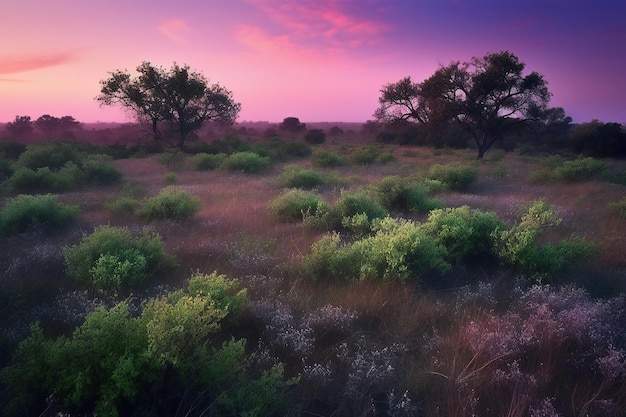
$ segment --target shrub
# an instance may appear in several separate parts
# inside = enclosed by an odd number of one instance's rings
[[[169,172],[163,175],[163,182],[168,185],[171,185],[176,183],[177,181],[177,177],[176,173],[172,172]]]
[[[225,159],[222,165],[225,169],[236,171],[242,171],[248,173],[254,173],[258,172],[267,166],[270,162],[270,157],[263,157],[253,152],[237,152]]]
[[[129,214],[131,215],[135,213],[139,206],[139,202],[135,199],[131,197],[122,197],[106,204],[105,206],[108,211],[114,214]]]
[[[157,234],[150,234],[145,228],[141,235],[135,236],[126,228],[107,226],[100,226],[91,234],[83,237],[80,243],[64,249],[64,256],[67,273],[72,278],[89,285],[93,288],[107,290],[117,290],[121,288],[136,286],[145,280],[150,274],[160,267],[171,265],[174,260],[165,253],[161,237]]]
[[[0,212],[0,235],[11,235],[24,232],[35,227],[41,227],[48,231],[60,228],[76,219],[80,213],[80,209],[76,206],[72,206],[61,203],[55,195],[47,194],[34,196],[26,195],[19,195],[8,200]]]
[[[303,169],[296,165],[287,165],[278,178],[283,186],[293,188],[304,188],[309,189],[321,185],[338,182],[338,179],[330,175],[327,175],[311,169]]]
[[[375,187],[375,192],[378,200],[385,209],[392,210],[410,211],[421,212],[427,212],[434,209],[443,207],[444,203],[439,200],[428,198],[428,189],[414,181],[412,182],[407,179],[403,179],[398,176],[390,176],[382,179]]]
[[[351,246],[342,244],[341,237],[338,233],[334,232],[324,236],[318,241],[312,245],[310,253],[302,258],[303,273],[306,277],[315,280],[327,280],[350,281],[358,278],[360,261],[359,254],[353,251]]]
[[[175,187],[169,187],[164,189],[156,196],[147,199],[141,202],[137,212],[138,215],[148,221],[152,220],[167,219],[180,221],[185,220],[193,216],[201,207],[201,202],[199,198],[193,196],[187,191],[181,188]]]
[[[27,168],[32,170],[47,167],[54,172],[70,162],[80,166],[84,155],[80,150],[81,146],[76,142],[62,142],[55,141],[51,142],[45,142],[40,144],[28,146],[24,152],[20,155],[16,162],[17,168]],[[85,148],[86,144],[81,147]]]
[[[574,160],[564,162],[553,170],[551,175],[553,179],[572,182],[588,180],[599,174],[603,169],[603,163],[591,157],[581,158],[580,157]]]
[[[477,179],[477,172],[475,168],[467,166],[463,166],[458,163],[454,163],[446,165],[435,164],[429,169],[428,176],[431,179],[438,180],[445,184],[451,190],[461,191],[465,189]]]
[[[160,163],[172,170],[180,169],[184,164],[188,157],[186,153],[178,149],[167,149],[166,151],[158,155],[156,159]]]
[[[445,260],[445,250],[441,245],[430,237],[421,226],[409,220],[400,220],[387,217],[377,224],[375,235],[362,240],[356,241],[353,245],[353,251],[358,253],[361,261],[359,273],[360,279],[372,279],[388,281],[402,281],[412,278],[416,278],[429,271],[444,272],[450,267]]]
[[[226,153],[212,154],[204,153],[200,153],[195,155],[192,159],[196,170],[204,171],[205,170],[212,170],[218,168],[224,161],[227,157]]]
[[[319,212],[327,209],[328,205],[324,202],[322,198],[315,194],[297,189],[292,189],[280,195],[269,204],[269,209],[270,217],[276,220],[287,222],[294,222],[301,221],[305,215],[314,215]]]
[[[337,211],[341,217],[350,217],[359,214],[365,214],[370,222],[375,219],[381,219],[387,216],[388,213],[377,201],[364,191],[348,192],[350,191],[342,191],[340,197],[335,206]]]
[[[112,164],[112,158],[106,155],[98,154],[94,154],[86,157],[82,162],[82,166],[83,178],[86,183],[95,184],[100,184],[104,185],[118,182],[123,176],[122,172]]]
[[[307,143],[312,144],[321,144],[325,142],[326,140],[326,133],[321,129],[311,129],[309,130],[308,130],[304,137],[304,139]]]
[[[318,166],[325,167],[331,167],[342,166],[346,164],[345,159],[338,154],[323,150],[320,150],[313,153],[312,158],[313,163]]]
[[[448,262],[457,263],[472,256],[496,255],[496,237],[499,232],[507,228],[505,224],[492,212],[485,213],[478,210],[470,210],[468,206],[463,206],[458,208],[439,209],[431,211],[426,222],[423,226],[427,234],[435,239],[444,249]]]
[[[311,155],[312,151],[311,147],[307,144],[303,142],[295,141],[291,141],[293,142],[288,142],[285,146],[285,150],[288,155],[294,157],[298,157],[302,158]]]
[[[367,146],[368,147],[363,147],[353,151],[350,154],[350,158],[355,164],[360,165],[368,165],[376,161],[379,155],[378,151],[375,147]]]
[[[505,262],[529,272],[537,279],[547,278],[571,263],[584,260],[593,254],[594,250],[593,245],[581,239],[560,240],[554,247],[548,244],[538,245],[538,239],[542,231],[560,224],[561,220],[550,206],[541,200],[531,205],[521,219],[520,223],[507,230],[500,232],[498,236],[498,255]]]
[[[610,203],[609,207],[615,212],[623,219],[626,219],[626,196],[619,201],[611,203]]]

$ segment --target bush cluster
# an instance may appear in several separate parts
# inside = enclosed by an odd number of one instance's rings
[[[201,208],[201,202],[199,198],[192,196],[189,192],[184,189],[176,187],[167,187],[161,191],[158,195],[146,199],[141,202],[136,210],[137,215],[148,221],[166,219],[182,221],[191,217]]]
[[[30,192],[63,191],[77,188],[89,184],[97,184],[104,185],[114,183],[121,179],[122,173],[112,164],[111,157],[103,154],[87,153],[92,149],[88,146],[72,142],[48,142],[37,145],[29,146],[19,157],[11,169],[11,175],[8,179],[9,188],[22,192]]]
[[[370,219],[363,213],[342,217],[345,229],[351,232],[352,241],[335,232],[329,234],[313,245],[310,253],[303,258],[304,272],[314,279],[343,279],[352,280],[375,279],[397,281],[418,278],[428,272],[442,273],[461,262],[481,261],[502,262],[528,273],[538,279],[547,278],[574,262],[588,258],[594,251],[593,245],[581,239],[573,238],[560,241],[553,245],[538,245],[539,234],[549,226],[558,224],[558,219],[551,208],[541,201],[532,205],[516,226],[509,227],[493,213],[470,210],[468,206],[432,210],[424,223],[386,217],[375,217]]]
[[[441,200],[433,199],[428,196],[429,190],[426,186],[415,180],[405,179],[398,176],[390,176],[384,178],[375,185],[375,193],[382,206],[388,210],[422,212],[427,212],[437,208],[441,208],[445,205]]]
[[[88,284],[92,289],[116,291],[120,289],[130,288],[140,284],[159,268],[171,265],[173,261],[171,257],[165,253],[163,244],[159,235],[144,229],[141,235],[135,236],[128,228],[107,226],[99,226],[90,235],[84,236],[79,244],[65,248],[64,257],[67,274],[75,280]]]
[[[80,209],[76,206],[72,206],[61,203],[56,195],[47,194],[34,196],[28,195],[21,195],[8,199],[0,211],[0,235],[11,235],[24,232],[30,229],[37,228],[42,228],[47,231],[56,230],[70,223],[76,219],[80,213]]]
[[[45,407],[61,414],[82,414],[86,412],[108,416],[135,414],[144,409],[146,416],[156,410],[195,414],[199,409],[211,415],[266,415],[281,414],[286,403],[288,384],[281,364],[260,364],[253,361],[254,356],[246,353],[246,339],[223,340],[214,337],[226,319],[236,314],[245,300],[245,291],[239,291],[237,282],[216,274],[197,274],[191,278],[186,289],[170,293],[167,297],[149,300],[139,316],[131,316],[127,303],[123,302],[109,309],[100,307],[87,316],[83,324],[68,337],[48,338],[38,324],[32,326],[30,336],[21,342],[9,366],[3,369],[0,378],[11,387],[12,397],[7,409],[12,414],[36,414]]]
[[[253,152],[247,151],[245,152],[237,152],[230,155],[224,160],[221,166],[232,171],[241,171],[247,173],[255,173],[260,171],[270,164],[270,158],[265,156],[261,156]]]
[[[313,153],[312,158],[313,163],[318,166],[323,167],[333,167],[342,166],[346,164],[345,159],[339,155],[335,153],[324,150],[318,150]]]
[[[474,167],[464,166],[458,163],[451,163],[453,164],[444,165],[436,164],[430,167],[428,173],[428,177],[433,180],[437,180],[446,185],[446,187],[452,190],[459,191],[464,190],[477,179],[477,171]]]
[[[269,205],[269,214],[272,219],[287,222],[295,222],[302,221],[303,217],[310,215],[316,216],[328,210],[328,204],[324,202],[322,198],[313,193],[298,189],[292,189],[285,192],[275,199]]]

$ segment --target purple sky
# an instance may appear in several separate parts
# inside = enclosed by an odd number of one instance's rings
[[[553,95],[551,106],[563,107],[575,122],[600,121],[626,123],[626,3],[619,0],[533,0],[524,2],[445,0],[382,1],[374,0],[288,0],[176,0],[109,0],[100,2],[81,0],[2,0],[0,7],[0,122],[12,121],[16,115],[28,115],[35,119],[45,113],[55,116],[71,115],[83,122],[129,120],[120,109],[99,107],[94,98],[99,92],[99,81],[118,68],[132,70],[144,60],[166,67],[173,63],[186,64],[233,91],[234,98],[243,105],[239,120],[276,122],[293,115],[304,121],[364,121],[372,118],[382,86],[408,76],[419,82],[431,75],[439,66],[509,49],[527,65],[526,70],[543,74]]]

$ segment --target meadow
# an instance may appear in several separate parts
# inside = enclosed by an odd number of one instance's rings
[[[477,162],[474,150],[380,144],[357,137],[312,145],[295,140],[247,138],[232,135],[212,143],[197,143],[192,151],[130,152],[121,156],[118,148],[59,142],[32,145],[12,155],[4,150],[0,223],[0,300],[1,406],[7,415],[101,415],[396,416],[625,416],[626,410],[626,161],[551,154],[534,149],[492,150]]]

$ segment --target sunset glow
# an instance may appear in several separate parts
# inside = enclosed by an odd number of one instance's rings
[[[150,0],[94,2],[75,0],[5,0],[0,8],[0,122],[12,121],[16,115],[28,115],[35,119],[45,113],[56,116],[71,115],[81,122],[129,121],[120,109],[100,107],[94,98],[99,92],[99,81],[118,68],[132,70],[144,60],[167,68],[174,62],[185,64],[233,91],[234,99],[242,104],[239,120],[276,122],[293,115],[306,122],[323,121],[357,122],[372,119],[381,86],[408,76],[419,82],[432,74],[439,66],[502,50],[514,52],[529,70],[543,74],[553,95],[551,106],[563,107],[576,123],[599,119],[606,122],[626,122],[626,85],[622,75],[626,62],[625,6],[617,1],[549,0],[510,4],[491,0],[448,0],[436,1],[268,0],[187,0],[172,2]]]

